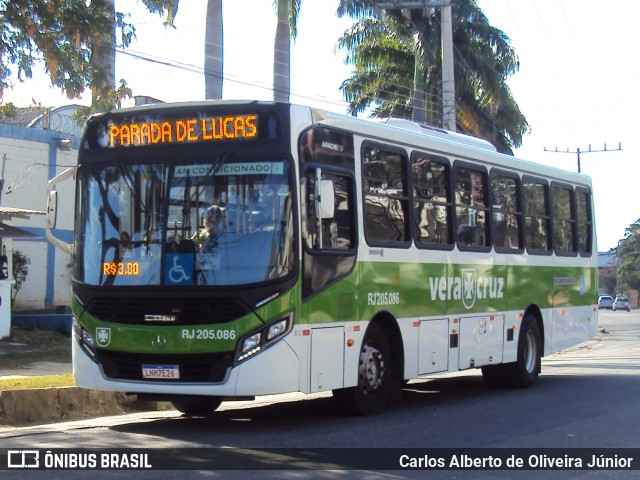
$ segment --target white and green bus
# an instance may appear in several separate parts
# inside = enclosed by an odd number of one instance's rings
[[[487,384],[529,387],[537,381],[542,357],[595,337],[597,328],[597,254],[590,178],[502,155],[484,141],[399,120],[375,121],[357,119],[312,108],[279,103],[223,101],[156,105],[113,111],[90,118],[82,138],[76,175],[76,213],[73,253],[73,366],[76,385],[84,388],[135,393],[142,397],[169,400],[186,415],[210,415],[222,401],[274,393],[332,391],[340,407],[358,414],[378,413],[391,399],[398,399],[405,381],[480,367]]]

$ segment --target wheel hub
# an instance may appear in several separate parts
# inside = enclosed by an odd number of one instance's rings
[[[384,382],[386,373],[384,359],[382,354],[379,350],[368,344],[363,347],[360,357],[359,370],[359,384],[365,394],[369,394],[380,388]]]

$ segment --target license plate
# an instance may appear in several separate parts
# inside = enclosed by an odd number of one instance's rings
[[[143,379],[166,380],[176,380],[180,379],[180,374],[178,365],[142,365],[142,375]]]

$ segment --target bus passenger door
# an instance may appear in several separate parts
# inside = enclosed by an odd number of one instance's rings
[[[349,173],[335,172],[327,168],[314,167],[307,170],[302,183],[303,207],[302,235],[303,241],[303,299],[323,294],[325,290],[350,274],[354,269],[356,258],[356,235],[354,181]],[[355,287],[344,282],[338,288],[340,292],[355,293]]]
[[[315,392],[344,387],[344,368],[345,322],[351,322],[358,319],[357,296],[357,272],[354,268],[356,259],[356,230],[354,198],[354,181],[352,175],[347,172],[333,170],[327,167],[314,166],[307,169],[302,183],[303,215],[302,229],[303,255],[302,311],[304,320],[310,324],[311,331],[310,348],[310,391]]]

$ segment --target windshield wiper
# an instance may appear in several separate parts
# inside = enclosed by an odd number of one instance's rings
[[[116,158],[115,163],[121,176],[124,180],[124,184],[126,185],[130,192],[132,197],[136,200],[141,207],[141,210],[147,210],[139,194],[134,187],[134,183],[131,177],[131,172],[124,167],[121,160],[117,159]]]
[[[229,152],[227,151],[223,151],[214,162],[212,166],[211,175],[215,175],[224,163],[228,157],[229,156]]]

